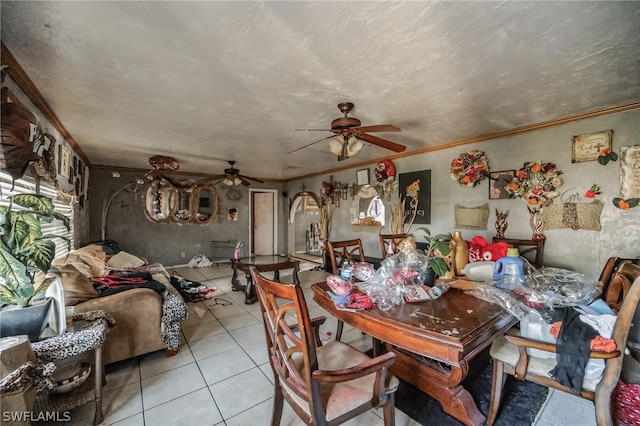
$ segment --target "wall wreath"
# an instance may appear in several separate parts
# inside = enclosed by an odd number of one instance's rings
[[[460,154],[460,156],[452,160],[450,170],[450,175],[452,179],[458,181],[460,185],[464,186],[473,187],[477,185],[489,175],[489,161],[484,152],[477,150],[471,150],[467,152]]]

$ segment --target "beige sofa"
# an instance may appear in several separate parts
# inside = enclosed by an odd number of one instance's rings
[[[123,252],[108,257],[100,245],[90,245],[74,251],[66,258],[55,260],[53,265],[59,269],[65,295],[65,305],[75,307],[74,312],[84,312],[92,310],[104,310],[110,313],[116,322],[115,327],[108,333],[103,349],[104,364],[108,364],[163,349],[167,351],[168,357],[178,352],[180,331],[180,322],[187,317],[186,306],[183,299],[170,283],[169,276],[161,264],[147,265],[144,260]],[[163,295],[149,288],[135,288],[100,298],[89,278],[102,276],[113,271],[141,267],[152,273],[152,278],[164,284],[167,289]]]

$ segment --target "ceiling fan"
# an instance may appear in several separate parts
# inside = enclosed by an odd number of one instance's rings
[[[355,106],[350,102],[343,102],[337,105],[344,116],[336,119],[332,121],[330,129],[294,129],[297,131],[330,131],[336,134],[321,139],[286,153],[289,154],[323,141],[330,139],[330,151],[338,156],[338,161],[344,160],[356,154],[363,147],[363,141],[397,152],[405,151],[406,147],[392,141],[368,134],[368,132],[396,132],[401,130],[396,126],[388,124],[365,126],[361,126],[361,120],[347,116]]]
[[[250,180],[256,182],[263,183],[263,180],[242,175],[238,169],[234,167],[235,161],[228,161],[231,167],[224,169],[224,174],[213,176],[206,179],[209,180],[222,179],[222,183],[227,184],[225,185],[233,186],[241,184],[245,186],[250,186]]]

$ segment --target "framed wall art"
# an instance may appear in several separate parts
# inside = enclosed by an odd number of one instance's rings
[[[572,136],[572,163],[591,161],[596,161],[600,155],[600,151],[604,149],[612,149],[612,141],[613,129],[600,132]]]
[[[58,173],[65,178],[69,178],[70,174],[70,151],[63,146],[61,144],[59,147],[59,164]]]
[[[506,170],[504,171],[490,172],[489,179],[489,199],[506,199],[510,198],[510,194],[506,188],[515,176],[515,170]]]
[[[238,209],[234,207],[229,207],[227,213],[227,221],[238,221]]]
[[[414,172],[404,173],[399,175],[399,185],[400,197],[405,200],[405,210],[406,216],[405,223],[430,224],[431,190],[431,170],[423,170]]]
[[[620,147],[620,194],[623,199],[636,198],[640,198],[640,145],[634,146],[626,146]]]
[[[356,171],[357,183],[359,185],[366,185],[370,184],[369,175],[369,169],[361,169]]]

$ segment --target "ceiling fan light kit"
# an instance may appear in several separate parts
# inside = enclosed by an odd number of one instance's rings
[[[338,135],[334,137],[330,136],[316,141],[299,148],[292,150],[288,154],[292,153],[325,140],[329,139],[329,151],[338,156],[338,161],[344,160],[354,155],[362,149],[363,145],[363,141],[396,152],[400,152],[405,151],[406,147],[386,139],[367,134],[367,132],[396,132],[401,130],[396,126],[388,124],[367,126],[361,126],[361,121],[356,118],[348,116],[349,112],[354,108],[354,104],[350,102],[343,102],[337,105],[344,116],[331,121],[331,130],[315,129],[295,129],[306,131],[330,131]]]

